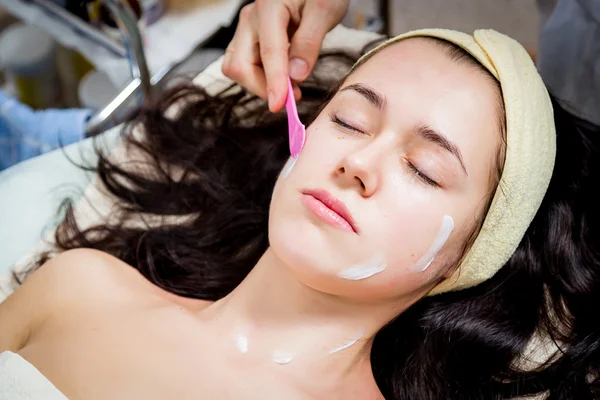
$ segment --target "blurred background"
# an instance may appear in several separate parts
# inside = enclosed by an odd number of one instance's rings
[[[535,0],[401,0],[391,2],[392,9],[391,24],[392,31],[398,33],[408,30],[425,27],[434,27],[447,28],[470,32],[479,28],[491,28],[507,34],[516,39],[525,46],[533,50],[537,47],[540,25],[540,19],[539,10]]]
[[[132,70],[131,63],[137,61],[135,52],[127,49],[127,45],[135,47],[135,38],[122,38],[123,26],[105,1],[93,0],[0,0],[0,89],[36,109],[52,107],[83,107],[99,111],[124,90],[140,72]],[[128,3],[136,17],[149,76],[157,85],[168,75],[187,73],[195,75],[221,54],[233,32],[236,13],[245,2],[237,0],[122,0]],[[343,24],[352,27],[394,35],[411,29],[427,27],[440,27],[468,31],[483,27],[493,28],[513,36],[528,48],[532,56],[537,49],[541,15],[536,0],[393,0],[387,1],[353,0]],[[129,93],[129,104],[134,105],[141,101]],[[135,88],[139,94],[141,84]]]

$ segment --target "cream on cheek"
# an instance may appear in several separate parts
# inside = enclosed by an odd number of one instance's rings
[[[378,254],[362,263],[353,265],[339,272],[337,276],[343,279],[350,280],[360,280],[365,279],[371,277],[376,274],[383,272],[387,267],[387,265],[384,258],[382,254]]]
[[[419,272],[425,271],[433,261],[448,239],[450,235],[454,228],[454,221],[450,216],[446,215],[442,218],[442,222],[439,230],[433,242],[427,251],[417,262],[412,269]]]
[[[280,174],[280,178],[283,179],[287,178],[287,177],[294,167],[297,161],[297,158],[291,157],[290,157],[284,166]]]
[[[445,215],[442,219],[441,225],[437,234],[433,242],[425,253],[412,267],[412,271],[422,272],[426,270],[431,264],[448,239],[454,228],[454,222],[451,216]],[[353,265],[340,271],[337,276],[343,279],[356,281],[366,279],[384,271],[388,267],[383,254],[377,254],[366,261],[362,263]]]

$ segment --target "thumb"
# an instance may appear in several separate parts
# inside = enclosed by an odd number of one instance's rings
[[[299,26],[291,39],[289,55],[289,74],[294,81],[303,81],[311,72],[318,57],[321,46],[326,33],[334,27],[338,21],[332,21],[331,16],[323,15],[322,10],[312,10],[307,7],[304,12]]]

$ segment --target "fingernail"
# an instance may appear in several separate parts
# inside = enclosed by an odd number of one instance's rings
[[[272,110],[274,105],[275,100],[275,96],[273,92],[271,91],[269,91],[268,96],[268,104],[270,109]]]
[[[293,58],[289,64],[289,69],[291,78],[295,80],[299,80],[303,79],[306,74],[308,70],[308,64],[304,60],[297,58]]]

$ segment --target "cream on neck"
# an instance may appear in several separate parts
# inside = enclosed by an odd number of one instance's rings
[[[286,365],[294,360],[295,356],[292,352],[280,349],[271,350],[271,360],[275,363],[282,365]],[[332,354],[340,352],[354,345],[363,337],[363,333],[361,332],[355,335],[350,339],[346,340],[324,352],[323,355],[328,354]],[[240,330],[235,337],[236,347],[241,354],[248,354],[249,350],[249,337],[245,330]]]
[[[269,249],[244,281],[229,294],[201,311],[207,332],[212,332],[213,345],[229,349],[231,357],[240,357],[240,362],[268,373],[269,368],[281,368],[300,382],[306,383],[343,381],[353,371],[369,371],[370,340],[379,329],[392,317],[396,310],[364,304],[354,304],[333,296],[316,291],[298,280],[287,266],[282,265]]]
[[[349,340],[337,347],[330,350],[328,354],[333,354],[344,350],[354,345],[363,337],[363,333],[361,332],[360,332],[353,338]]]
[[[248,351],[248,344],[249,342],[247,334],[243,332],[241,332],[237,334],[236,339],[236,346],[241,353],[246,354]]]
[[[294,357],[292,354],[282,350],[274,350],[272,356],[272,361],[278,364],[283,365],[290,363],[293,359]]]

